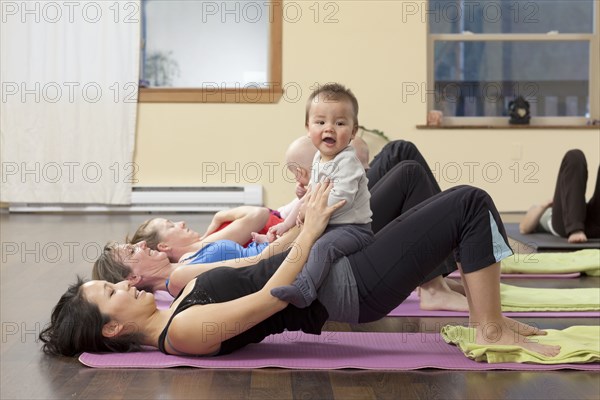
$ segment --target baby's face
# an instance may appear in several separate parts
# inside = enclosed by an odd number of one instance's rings
[[[354,113],[352,104],[348,101],[344,100],[331,100],[317,96],[311,105],[309,111],[309,119],[307,127],[308,135],[312,142],[321,154],[321,159],[326,162],[331,160],[349,145],[350,141],[354,138],[357,128],[354,123]]]

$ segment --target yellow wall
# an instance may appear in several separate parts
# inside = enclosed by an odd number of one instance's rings
[[[304,103],[314,83],[338,81],[352,88],[360,102],[360,122],[365,126],[382,130],[391,138],[411,140],[419,146],[440,179],[442,189],[461,183],[472,183],[489,191],[501,211],[526,210],[531,203],[551,198],[560,159],[569,148],[581,148],[587,153],[591,179],[595,180],[600,159],[600,130],[417,130],[416,125],[425,124],[426,106],[420,95],[402,98],[403,83],[423,84],[426,80],[426,25],[421,16],[403,14],[409,2],[393,1],[344,1],[334,3],[339,7],[334,17],[338,23],[323,23],[325,16],[334,11],[322,3],[318,23],[310,7],[314,2],[295,2],[302,10],[302,16],[294,23],[292,12],[283,27],[283,82],[302,89],[301,98],[293,101],[298,95],[290,90],[278,104],[140,104],[139,109],[135,161],[139,167],[139,185],[163,185],[244,184],[246,178],[254,179],[259,167],[263,177],[258,182],[265,187],[265,205],[276,207],[290,200],[293,195],[293,185],[282,168],[283,154],[288,143],[304,131]],[[217,174],[207,174],[217,166]]]

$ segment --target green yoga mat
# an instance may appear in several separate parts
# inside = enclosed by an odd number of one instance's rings
[[[538,288],[520,287],[503,284],[501,284],[500,289],[502,309],[504,311],[522,312],[523,311],[595,311],[600,310],[600,288],[576,288],[572,289],[564,288]]]
[[[501,261],[502,273],[509,274],[523,273],[530,274],[560,274],[580,272],[593,276],[600,276],[600,249],[587,249],[572,252],[552,253],[554,252],[543,253],[521,254],[515,254]]]

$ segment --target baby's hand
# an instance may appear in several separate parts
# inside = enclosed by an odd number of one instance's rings
[[[267,238],[269,242],[272,242],[285,233],[290,228],[287,228],[283,222],[269,228],[268,232],[267,233]]]
[[[305,195],[307,191],[306,187],[302,184],[298,182],[297,181],[295,192],[298,199],[300,199]]]

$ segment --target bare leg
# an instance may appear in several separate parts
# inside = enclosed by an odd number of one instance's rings
[[[461,294],[466,296],[465,289],[462,283],[454,279],[446,277],[444,279],[449,288],[454,291]]]
[[[420,308],[424,310],[437,310],[460,311],[468,311],[469,309],[467,298],[463,295],[451,289],[444,279],[440,276],[439,276],[425,283],[419,288]]]
[[[535,328],[512,320],[503,316],[501,312],[499,279],[500,281],[500,263],[496,263],[488,267],[467,274],[463,274],[462,265],[458,265],[464,281],[470,311],[469,323],[476,331],[475,343],[483,345],[516,345],[547,356],[556,356],[560,350],[560,346],[554,346],[544,345],[527,338],[534,332],[542,334]]]

